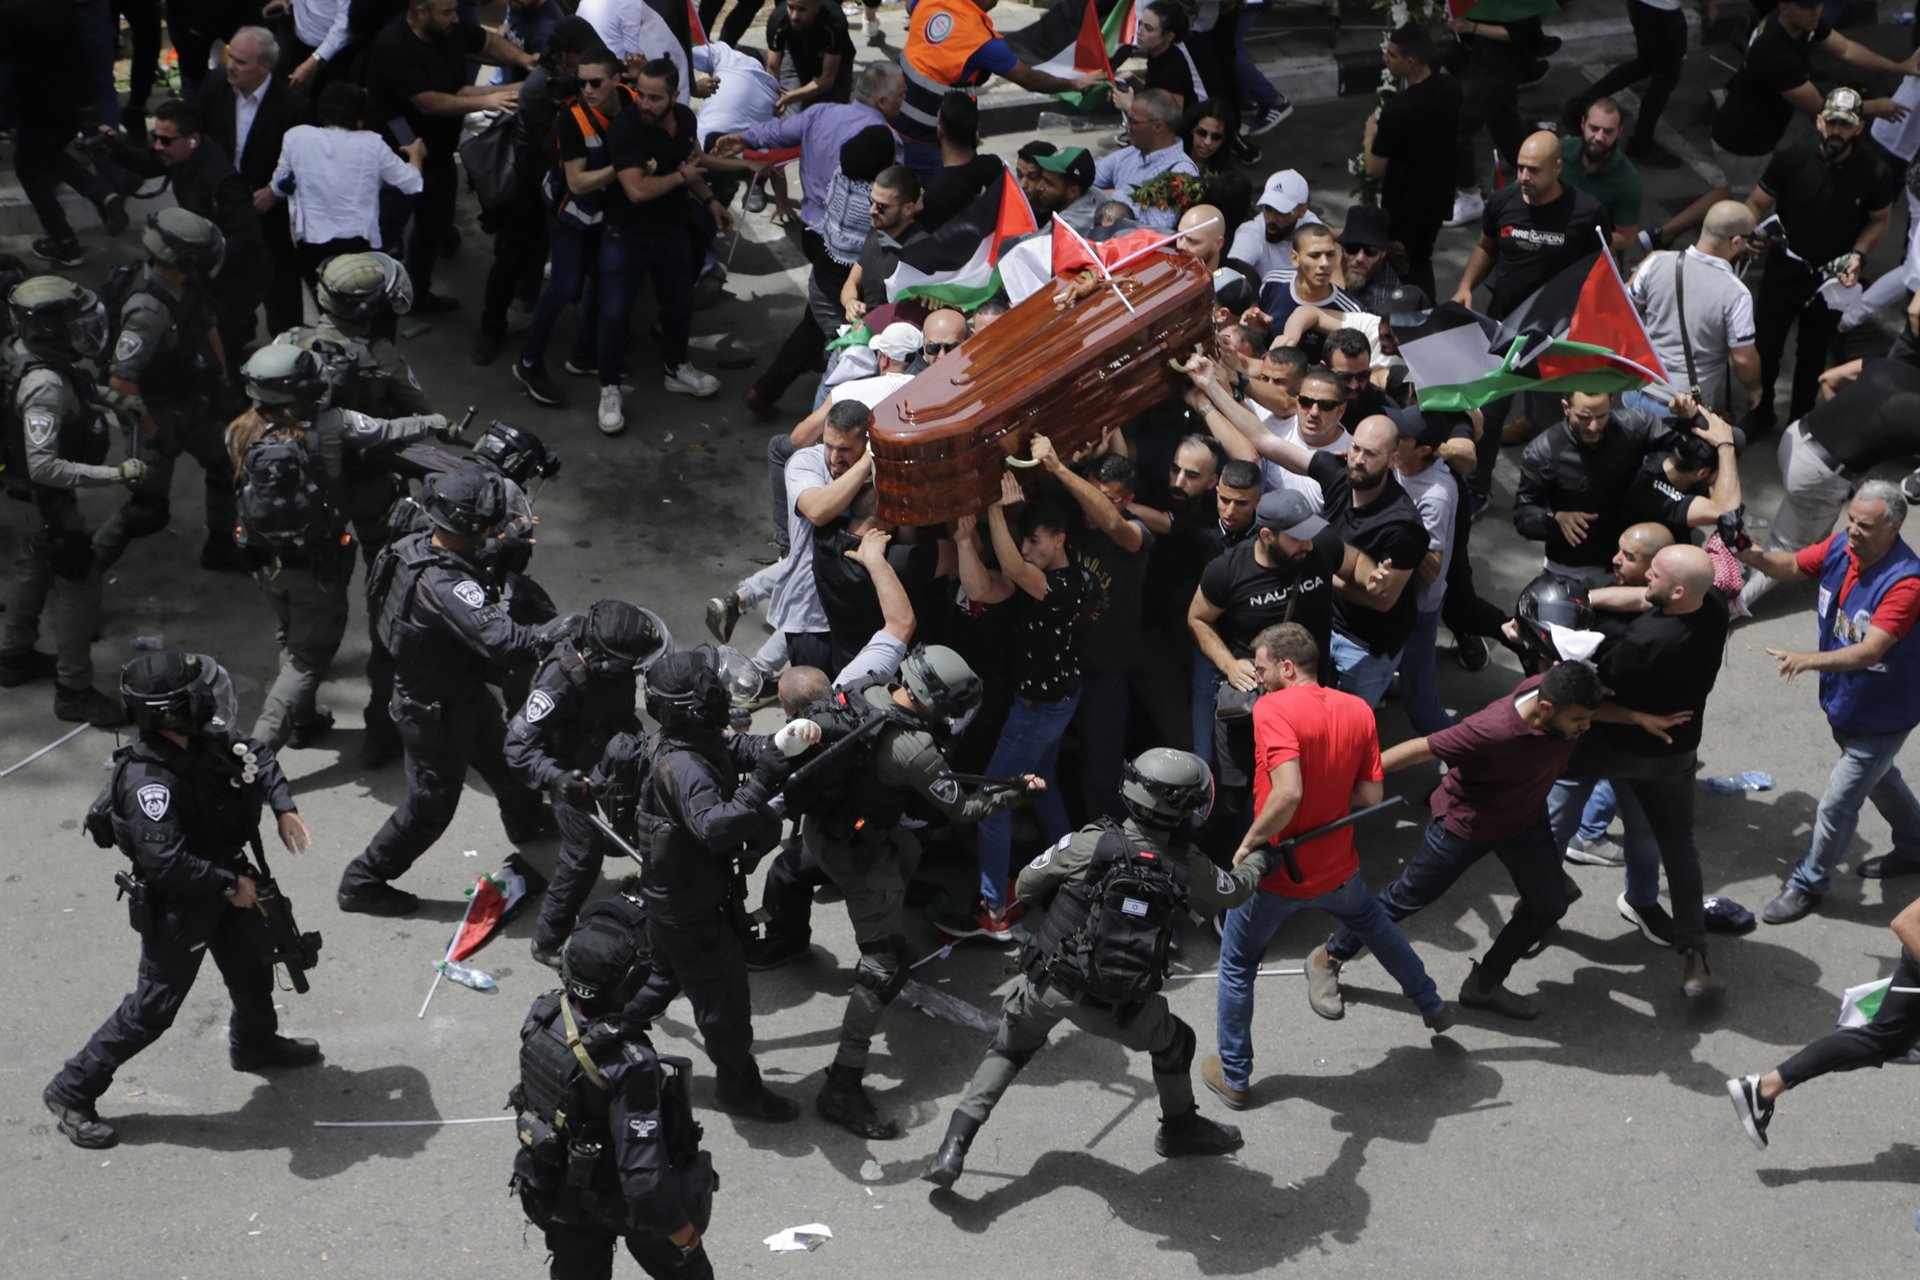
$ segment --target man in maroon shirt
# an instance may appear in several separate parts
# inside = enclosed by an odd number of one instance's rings
[[[1432,817],[1422,846],[1399,878],[1378,893],[1378,902],[1397,923],[1437,900],[1466,870],[1489,852],[1501,858],[1520,894],[1519,908],[1463,983],[1458,1003],[1522,1020],[1537,1017],[1537,1005],[1503,986],[1513,966],[1566,913],[1558,847],[1548,823],[1547,796],[1604,697],[1597,674],[1583,662],[1562,662],[1449,729],[1399,744],[1382,754],[1382,769],[1388,773],[1438,758],[1450,767],[1431,798]],[[1363,949],[1363,940],[1344,926],[1307,958],[1309,1004],[1322,1017],[1338,1018],[1344,1012],[1337,980],[1340,966]]]

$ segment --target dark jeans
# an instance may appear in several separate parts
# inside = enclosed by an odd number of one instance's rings
[[[479,328],[482,334],[505,335],[507,310],[516,296],[531,295],[539,289],[541,272],[548,253],[547,231],[549,219],[537,192],[523,185],[509,204],[490,217],[494,232],[494,258],[487,275]]]
[[[1663,10],[1638,0],[1630,0],[1626,6],[1635,39],[1635,57],[1615,67],[1577,97],[1585,105],[1600,97],[1612,95],[1645,79],[1649,81],[1636,118],[1633,139],[1640,142],[1650,141],[1671,93],[1678,84],[1686,53],[1687,25],[1681,10]]]
[[[310,287],[316,287],[320,268],[329,259],[340,254],[369,252],[375,247],[362,237],[350,237],[317,243],[301,243],[295,246],[296,257],[301,278]]]
[[[598,257],[601,228],[587,228],[548,216],[547,225],[549,273],[524,339],[520,359],[525,367],[542,367],[554,328],[566,307],[579,302],[579,323],[573,349],[582,367],[597,360],[594,332],[598,308]]]
[[[1777,249],[1769,253],[1755,304],[1756,345],[1761,365],[1761,397],[1749,416],[1753,426],[1765,431],[1781,421],[1774,408],[1775,389],[1789,330],[1798,325],[1790,403],[1784,421],[1793,422],[1811,410],[1816,402],[1819,376],[1827,367],[1827,355],[1839,330],[1840,314],[1830,309],[1818,295],[1819,281],[1813,272]]]
[[[825,671],[832,670],[832,656],[831,637],[829,633],[795,632],[785,632],[788,646],[788,669],[809,666]]]
[[[593,892],[610,845],[588,817],[588,809],[571,801],[555,801],[552,810],[561,838],[553,875],[543,900],[534,932],[534,942],[543,949],[557,951],[571,933],[579,913]]]
[[[1484,983],[1503,982],[1517,962],[1565,913],[1567,905],[1561,878],[1560,855],[1543,812],[1527,831],[1506,841],[1475,841],[1452,833],[1438,817],[1429,822],[1422,845],[1400,876],[1376,895],[1389,918],[1397,923],[1438,900],[1471,867],[1489,852],[1497,856],[1507,869],[1520,896],[1517,910],[1490,946],[1478,968]],[[1365,944],[1356,932],[1343,925],[1327,942],[1329,954],[1342,962],[1358,954]]]
[[[650,912],[648,926],[653,969],[646,983],[622,1011],[628,1023],[656,1020],[676,995],[684,993],[691,1004],[704,1047],[715,1068],[716,1093],[725,1100],[742,1100],[755,1096],[763,1088],[760,1072],[752,1052],[751,997],[742,941],[723,912],[715,911],[708,919],[692,924],[673,924]]]
[[[14,165],[22,186],[46,234],[57,242],[72,243],[76,238],[58,198],[57,187],[63,183],[96,205],[111,190],[100,178],[65,150],[76,134],[74,129],[22,120],[16,124]]]
[[[127,24],[131,40],[128,93],[123,118],[125,122],[144,121],[147,104],[156,81],[161,50],[161,0],[117,0],[116,8]]]
[[[1789,1089],[1824,1074],[1878,1066],[1904,1055],[1920,1043],[1920,995],[1888,990],[1872,1020],[1862,1027],[1838,1029],[1816,1040],[1777,1068]],[[1903,949],[1890,984],[1895,988],[1920,986],[1920,964]]]
[[[178,70],[184,91],[181,96],[189,102],[194,100],[202,82],[209,73],[209,57],[214,46],[227,40],[239,27],[258,20],[261,4],[248,0],[166,0],[168,32],[178,56]]]
[[[1447,585],[1442,608],[1442,622],[1457,636],[1472,634],[1498,640],[1508,612],[1477,596],[1469,548],[1472,526],[1469,503],[1464,499],[1456,504],[1454,545],[1446,581]]]
[[[1442,221],[1434,221],[1427,215],[1416,217],[1389,210],[1390,237],[1401,243],[1408,267],[1402,278],[1404,282],[1420,289],[1431,299],[1438,301],[1433,264],[1433,256]]]
[[[784,557],[790,549],[789,502],[786,489],[785,469],[795,451],[790,432],[780,432],[769,438],[767,454],[772,503],[771,507],[774,541],[779,554]]]
[[[738,47],[742,38],[748,31],[762,6],[762,0],[738,0],[715,38],[733,47]],[[711,33],[725,0],[701,0],[698,11],[702,27]]]
[[[602,232],[598,255],[599,283],[599,310],[597,334],[599,380],[602,386],[617,386],[620,382],[630,320],[642,278],[651,275],[658,307],[661,355],[666,368],[675,368],[687,361],[695,271],[694,248],[689,230],[682,225],[666,232],[648,233],[609,227]]]
[[[1462,189],[1478,186],[1475,149],[1478,133],[1484,126],[1510,175],[1525,131],[1518,109],[1518,83],[1513,73],[1506,69],[1492,70],[1474,65],[1465,77],[1463,103],[1458,119],[1456,142],[1456,183]]]
[[[453,226],[458,194],[458,170],[451,154],[442,156],[429,152],[422,168],[423,189],[415,198],[412,211],[412,225],[405,252],[405,264],[417,298],[432,293],[434,271]]]
[[[623,1244],[644,1273],[653,1280],[711,1280],[714,1272],[704,1247],[684,1260],[678,1247],[665,1239],[636,1233],[621,1236],[594,1226],[570,1223],[547,1228],[543,1234],[551,1255],[550,1280],[612,1280],[616,1244]]]
[[[753,385],[753,391],[767,403],[775,402],[795,381],[812,368],[825,349],[827,337],[810,307],[803,307],[793,328],[767,368]],[[802,247],[814,270],[809,283],[809,293],[820,292],[829,298],[837,297],[851,269],[835,262],[827,253],[823,239],[810,229],[802,232]]]
[[[769,916],[769,933],[778,933],[782,938],[803,940],[809,939],[813,890],[829,883],[831,879],[797,834],[782,846],[780,851],[769,864],[763,890],[762,906]]]
[[[1079,752],[1081,799],[1084,819],[1090,821],[1102,815],[1124,822],[1127,815],[1119,796],[1125,761],[1129,700],[1129,673],[1125,671],[1085,672],[1081,696],[1072,724]]]
[[[1703,880],[1694,832],[1695,757],[1689,753],[1661,755],[1629,755],[1613,747],[1608,740],[1592,733],[1584,736],[1564,776],[1574,781],[1610,780],[1614,787],[1629,849],[1637,840],[1652,839],[1666,874],[1675,950],[1706,950],[1703,904]],[[1657,894],[1641,899],[1629,876],[1628,905],[1639,907],[1657,905]],[[1573,829],[1554,833],[1563,849]]]
[[[301,285],[301,262],[292,237],[289,213],[283,201],[260,219],[268,253],[269,275],[264,298],[269,335],[275,335],[304,323],[304,312]],[[237,365],[238,361],[233,349],[229,348],[229,359]]]

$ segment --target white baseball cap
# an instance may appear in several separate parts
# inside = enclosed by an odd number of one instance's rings
[[[1289,169],[1274,173],[1267,181],[1257,204],[1284,215],[1293,212],[1306,204],[1310,195],[1307,180],[1296,170]]]
[[[877,351],[901,362],[910,360],[921,351],[923,341],[920,329],[912,324],[901,320],[889,324],[879,333],[870,338],[868,345]]]

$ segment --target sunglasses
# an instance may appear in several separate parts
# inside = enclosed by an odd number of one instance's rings
[[[614,77],[581,77],[581,83],[584,87],[596,89],[610,82]]]
[[[870,200],[870,207],[873,212],[883,216],[900,207],[898,204],[891,204],[875,200]]]
[[[1196,128],[1193,132],[1195,139],[1224,140],[1227,135],[1222,131]]]
[[[1350,386],[1356,385],[1367,381],[1368,375],[1365,371],[1354,371],[1335,374],[1340,380]]]
[[[168,147],[185,140],[186,135],[160,135],[155,132],[152,136],[152,145],[156,148]]]
[[[929,356],[941,355],[956,348],[961,343],[955,342],[925,342],[922,349]]]
[[[1384,251],[1377,247],[1366,245],[1341,245],[1342,249],[1350,256],[1362,256],[1367,257],[1380,256]]]
[[[1301,395],[1297,397],[1300,406],[1317,408],[1326,411],[1331,411],[1341,408],[1346,402],[1342,399],[1326,399]]]

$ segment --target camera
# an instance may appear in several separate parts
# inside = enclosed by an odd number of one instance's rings
[[[1744,528],[1744,505],[1719,514],[1716,524],[1717,531],[1724,545],[1736,553],[1750,549],[1754,545]]]

